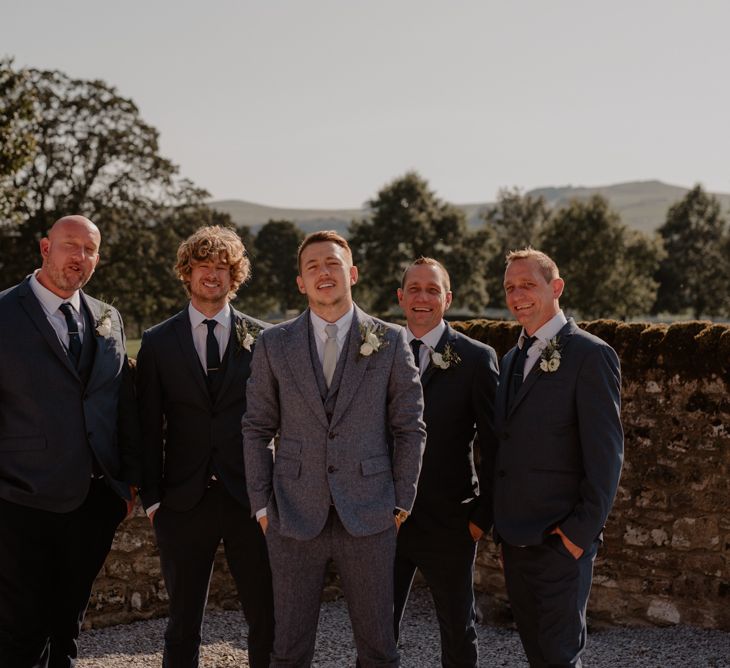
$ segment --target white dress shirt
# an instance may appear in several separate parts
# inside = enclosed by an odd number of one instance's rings
[[[208,329],[207,325],[203,323],[203,320],[215,320],[217,324],[214,329],[214,334],[218,343],[220,358],[222,362],[230,337],[230,330],[232,319],[231,308],[228,303],[214,316],[210,318],[199,311],[190,303],[188,308],[188,312],[190,320],[194,345],[204,372],[207,368],[207,339]]]
[[[62,304],[67,302],[71,304],[74,310],[74,317],[77,323],[80,340],[83,344],[84,337],[85,323],[80,311],[81,307],[80,296],[78,289],[70,298],[62,298],[46,288],[39,282],[36,276],[37,271],[30,277],[30,287],[40,304],[47,318],[57,335],[64,348],[68,351],[69,347],[69,339],[67,323],[64,314],[59,308]]]
[[[523,378],[526,378],[550,340],[556,336],[567,323],[567,319],[561,309],[557,314],[535,332],[533,335],[536,339],[528,351],[523,372]],[[528,337],[523,328],[518,341],[518,345],[520,349]]]
[[[354,314],[354,305],[343,316],[333,323],[328,322],[310,310],[310,318],[313,328],[319,361],[323,364],[324,349],[327,338],[325,327],[331,324],[335,324],[338,328],[336,340],[337,340],[337,361],[343,348],[345,340],[349,332]]]
[[[420,375],[422,375],[428,367],[431,361],[431,354],[440,340],[446,330],[447,326],[444,320],[441,320],[440,323],[424,335],[420,337],[415,336],[407,326],[406,328],[407,340],[410,346],[411,341],[417,338],[421,340],[423,344],[419,349],[419,359],[415,361],[419,369]]]

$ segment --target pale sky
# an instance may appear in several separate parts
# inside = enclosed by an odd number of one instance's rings
[[[589,0],[449,0],[329,0],[125,0],[0,0],[0,55],[15,56],[15,65],[60,70],[75,78],[102,79],[136,102],[144,119],[160,131],[162,153],[180,166],[181,174],[210,191],[215,199],[241,199],[280,207],[358,208],[391,179],[415,168],[445,200],[459,204],[494,200],[500,187],[593,186],[650,178],[689,187],[698,181],[711,191],[730,193],[730,3],[726,0],[614,0],[600,3]]]

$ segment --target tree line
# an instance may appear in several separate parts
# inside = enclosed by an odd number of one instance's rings
[[[583,318],[628,318],[667,313],[697,317],[730,316],[730,230],[717,199],[697,185],[669,209],[665,222],[653,236],[628,228],[600,195],[552,210],[544,200],[511,188],[500,191],[497,202],[484,210],[482,226],[470,229],[463,210],[438,198],[421,175],[411,171],[387,184],[367,203],[367,216],[350,224],[349,237],[361,277],[354,296],[365,308],[385,315],[396,306],[395,293],[404,265],[422,254],[440,259],[451,272],[456,308],[478,314],[504,305],[501,285],[506,250],[531,245],[554,257],[566,282],[562,306]],[[9,58],[0,63],[0,289],[15,284],[38,264],[38,242],[56,218],[78,212],[99,223],[103,236],[101,266],[93,281],[93,294],[112,301],[123,313],[133,334],[177,311],[185,298],[172,270],[178,243],[203,223],[235,226],[230,216],[207,206],[208,193],[181,176],[176,165],[160,154],[158,131],[143,120],[136,105],[103,81],[75,79],[61,72],[16,68]],[[237,228],[252,258],[253,278],[241,291],[235,305],[261,317],[305,306],[295,284],[297,246],[305,234],[290,220],[268,221],[255,236],[248,227]]]

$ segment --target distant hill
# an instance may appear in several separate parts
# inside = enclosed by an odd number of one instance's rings
[[[659,181],[641,181],[594,187],[548,187],[531,190],[527,193],[534,196],[543,196],[550,206],[559,207],[574,199],[587,199],[596,193],[607,198],[612,208],[620,214],[622,221],[630,227],[646,232],[654,231],[663,224],[668,209],[688,192],[688,188],[666,184]],[[362,218],[367,212],[363,209],[293,209],[272,207],[239,200],[210,201],[212,207],[230,214],[236,224],[249,226],[255,234],[266,221],[284,219],[293,221],[305,232],[323,229],[334,229],[346,235],[348,227],[353,220]],[[480,214],[491,202],[457,205],[464,210],[471,227],[482,225]],[[730,194],[715,193],[726,213],[730,211]]]

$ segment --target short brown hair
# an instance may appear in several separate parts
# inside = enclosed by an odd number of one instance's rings
[[[421,256],[407,266],[403,272],[401,282],[401,289],[404,289],[407,276],[410,269],[416,266],[425,265],[434,266],[440,269],[444,280],[445,287],[447,292],[451,290],[449,273],[441,262],[433,258]]]
[[[232,300],[240,286],[247,281],[251,274],[250,263],[243,243],[237,233],[232,229],[215,225],[201,227],[184,241],[180,245],[177,252],[177,262],[175,266],[175,271],[178,277],[182,281],[188,295],[190,295],[190,279],[192,271],[192,263],[215,258],[229,265],[231,281],[231,289],[228,294],[228,299]]]
[[[511,263],[517,260],[534,260],[538,265],[543,276],[548,284],[559,276],[559,271],[556,263],[545,253],[528,246],[522,249],[509,251],[506,255],[505,261],[506,267],[510,267]]]
[[[315,243],[324,242],[331,242],[343,248],[349,258],[351,263],[353,258],[351,249],[346,239],[333,230],[324,230],[311,233],[305,237],[298,247],[297,256],[297,267],[301,275],[301,256],[305,248]]]

